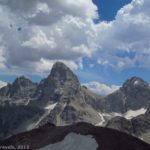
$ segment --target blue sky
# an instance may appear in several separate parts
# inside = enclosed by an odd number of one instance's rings
[[[100,19],[103,20],[109,21],[114,20],[114,19],[116,15],[117,11],[125,5],[131,2],[131,0],[93,0],[93,1],[98,7],[98,11],[100,15]]]
[[[111,68],[108,68],[106,71],[105,68],[99,66],[94,60],[92,61],[87,59],[85,62],[84,66],[86,66],[86,73],[90,72],[91,73],[91,77],[87,77],[86,79],[86,75],[82,77],[82,75],[80,78],[82,82],[89,82],[93,80],[93,76],[95,79],[95,80],[106,84],[109,85],[115,84],[120,85],[127,79],[132,77],[133,76],[137,76],[142,78],[148,82],[150,82],[150,70],[148,69],[137,67],[126,69],[119,71],[117,71]],[[98,11],[99,15],[100,15],[98,20],[110,21],[114,20],[116,15],[117,11],[125,5],[130,3],[133,0],[121,0],[115,1],[117,0],[93,0],[93,1],[98,7]],[[129,54],[125,53],[126,54],[120,53],[120,56],[124,57],[128,55],[131,59],[133,54]],[[88,67],[91,63],[95,65],[96,66],[92,68]],[[79,75],[80,77],[80,74]]]
[[[122,85],[125,80],[134,76],[137,76],[142,78],[148,82],[150,82],[150,70],[148,69],[138,67],[128,68],[123,70],[117,71],[111,68],[106,69],[98,65],[97,64],[94,60],[92,61],[87,59],[85,62],[84,66],[86,66],[86,73],[90,72],[91,76],[91,77],[81,76],[80,78],[82,82],[89,82],[93,80],[95,78],[96,81],[104,83],[108,85],[116,84],[118,85]],[[98,7],[99,18],[98,20],[110,21],[114,20],[117,12],[120,9],[125,5],[130,3],[133,0],[121,0],[115,1],[117,0],[93,0],[93,1]],[[132,58],[132,56],[133,54],[124,53],[120,53],[120,56],[123,57],[128,56]],[[89,66],[91,63],[95,65],[95,67],[91,68]],[[80,77],[80,74],[79,75]]]
[[[82,83],[96,82],[103,83],[109,86],[114,85],[121,85],[125,80],[134,76],[138,76],[150,82],[150,69],[149,65],[150,61],[150,49],[149,42],[150,38],[149,15],[149,8],[150,4],[149,0],[89,0],[65,1],[61,2],[57,0],[54,2],[38,1],[31,3],[24,0],[20,1],[15,0],[12,2],[0,2],[0,21],[3,22],[0,26],[1,33],[0,36],[0,80],[8,82],[12,82],[17,76],[24,75],[36,82],[38,82],[44,77],[48,75],[52,66],[57,60],[66,63],[78,75],[79,79]]]

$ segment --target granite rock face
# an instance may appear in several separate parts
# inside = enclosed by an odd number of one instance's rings
[[[132,78],[127,80],[120,89],[113,93],[105,97],[105,101],[102,103],[101,108],[102,109],[105,111],[110,112],[119,112],[124,113],[128,111],[129,110],[136,110],[142,108],[146,108],[149,106],[150,102],[150,87],[148,83],[142,79],[138,77],[132,77]]]
[[[57,103],[56,107],[50,112],[50,114],[41,121],[41,125],[45,124],[45,123],[49,122],[53,123],[57,125],[67,125],[78,122],[83,121],[88,122],[94,124],[100,123],[101,119],[99,115],[97,110],[96,110],[90,105],[84,102],[77,103],[79,102],[77,101],[72,101],[70,102],[61,102]]]
[[[57,62],[53,67],[51,71],[51,74],[46,79],[41,82],[38,88],[38,90],[42,91],[40,97],[36,102],[40,103],[41,99],[42,101],[42,105],[47,105],[47,102],[56,103],[58,103],[57,104],[53,110],[51,111],[49,115],[42,120],[40,124],[46,123],[47,122],[51,122],[56,124],[57,125],[62,125],[71,124],[76,122],[83,121],[89,122],[95,124],[99,122],[100,118],[98,114],[98,106],[96,109],[96,102],[100,101],[101,100],[101,96],[99,96],[91,92],[87,89],[86,88],[81,86],[79,81],[76,75],[65,65],[63,63]]]
[[[23,76],[22,76],[18,78],[11,84],[8,84],[8,85],[0,89],[0,103],[4,103],[2,104],[8,103],[21,104],[25,105],[25,104],[29,103],[29,102],[32,98],[34,94],[37,87],[37,84],[32,82],[32,81],[28,79]]]
[[[132,135],[134,134],[134,130],[132,124],[132,122],[131,121],[124,118],[125,117],[118,117],[120,116],[112,118],[109,122],[108,120],[108,123],[106,125],[107,128],[110,128],[118,130]]]
[[[80,89],[80,84],[77,77],[65,64],[58,62],[53,65],[55,66],[53,66],[50,74],[46,79],[42,80],[42,81],[38,87],[38,90],[42,92],[41,93],[40,99],[42,99],[42,101],[52,101],[57,102],[63,100],[71,100],[76,98],[75,95],[77,95],[79,93]]]
[[[44,110],[37,107],[27,105],[30,101],[32,99],[37,87],[37,84],[28,79],[23,76],[22,76],[18,78],[11,84],[8,84],[8,85],[0,89],[0,138],[4,138],[11,135],[15,134],[19,132],[25,131],[29,124],[29,123],[33,123],[32,122],[31,120],[35,120],[39,118],[38,117],[44,113]]]
[[[71,124],[75,122],[84,121],[89,122],[95,124],[99,122],[101,118],[99,116],[97,112],[98,108],[96,104],[97,101],[101,100],[101,96],[95,94],[91,92],[86,88],[81,86],[79,81],[76,75],[63,63],[58,62],[53,65],[50,75],[47,78],[42,80],[39,84],[34,83],[28,79],[26,77],[22,76],[18,78],[11,84],[9,84],[1,89],[0,90],[0,107],[2,107],[0,113],[0,117],[1,137],[9,136],[9,134],[14,134],[18,132],[27,131],[28,126],[32,126],[28,129],[31,129],[46,123],[49,122],[57,124],[55,125],[60,125]],[[15,116],[12,118],[12,112],[13,111]],[[17,127],[21,130],[16,131]],[[9,115],[11,117],[5,117]]]
[[[142,115],[136,117],[131,120],[134,127],[134,129],[137,135],[140,135],[148,130],[150,130],[150,113],[149,115],[146,111],[146,114]]]

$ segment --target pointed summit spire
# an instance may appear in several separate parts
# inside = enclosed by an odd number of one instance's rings
[[[45,101],[50,100],[55,101],[59,101],[60,99],[72,97],[76,94],[80,87],[80,83],[77,77],[72,71],[71,69],[67,67],[64,63],[58,62],[56,62],[53,66],[51,70],[51,71],[50,75],[46,79],[41,82],[40,88],[43,92],[41,99]]]
[[[72,71],[72,70],[63,63],[61,62],[56,62],[53,66],[50,74],[48,78],[52,78],[56,80],[58,80],[62,82],[70,81],[77,82],[79,85],[79,81],[77,77]]]
[[[146,88],[150,85],[148,83],[141,78],[139,77],[134,76],[134,77],[131,78],[126,81],[123,85],[123,89],[128,89],[126,88],[131,89],[137,87],[146,87]]]

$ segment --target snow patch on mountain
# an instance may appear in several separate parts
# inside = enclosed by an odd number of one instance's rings
[[[135,82],[134,80],[134,85],[136,85],[140,84],[140,83],[137,79]]]
[[[101,121],[95,125],[98,126],[104,126],[107,121],[115,117],[120,116],[118,117],[123,117],[129,120],[133,118],[146,113],[147,109],[145,108],[140,108],[142,109],[134,110],[129,110],[125,113],[121,114],[121,113],[114,112],[110,113],[98,113],[100,117],[100,118]]]
[[[35,128],[38,127],[38,126],[42,120],[48,116],[52,110],[56,107],[57,103],[53,103],[55,104],[51,104],[47,105],[44,109],[45,109],[45,113],[40,117],[38,121],[31,123],[27,128],[27,130],[30,130]]]
[[[100,122],[95,125],[97,126],[105,126],[106,122],[114,117],[118,116],[122,116],[122,114],[120,113],[113,112],[111,113],[99,113],[100,119],[101,121]]]
[[[55,104],[50,104],[45,107],[45,109],[50,111],[54,109],[57,104],[58,103],[53,103]]]
[[[86,136],[78,134],[72,133],[69,134],[65,137],[63,141],[53,144],[51,144],[45,147],[40,149],[41,150],[97,150],[98,146],[98,145],[95,139],[90,135]]]
[[[143,108],[136,110],[130,110],[126,112],[123,116],[124,117],[127,119],[131,119],[138,116],[146,113],[147,109]]]
[[[103,125],[105,121],[104,117],[102,113],[98,113],[100,117],[101,122],[100,120],[100,122],[95,125],[97,126],[103,126]]]

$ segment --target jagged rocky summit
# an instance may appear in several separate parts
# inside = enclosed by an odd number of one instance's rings
[[[147,108],[150,104],[150,87],[148,83],[142,79],[138,77],[132,77],[132,78],[127,80],[120,89],[109,95],[105,97],[105,101],[101,104],[101,109],[105,110],[103,111],[112,112],[124,113],[127,112],[129,110],[135,110],[145,107],[143,108]]]

